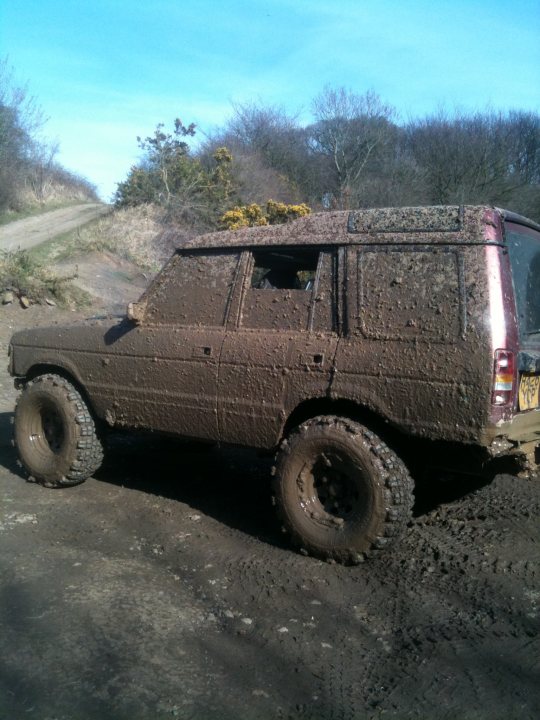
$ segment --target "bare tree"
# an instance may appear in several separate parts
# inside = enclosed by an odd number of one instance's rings
[[[328,86],[314,100],[312,108],[317,122],[308,129],[313,155],[323,155],[330,163],[327,168],[333,186],[326,189],[336,194],[338,206],[346,209],[351,204],[351,197],[368,171],[370,164],[376,163],[376,154],[391,142],[394,112],[392,108],[381,101],[378,95],[370,90],[361,96],[342,87],[335,89]]]
[[[431,201],[442,204],[454,202],[465,203],[490,202],[499,203],[509,198],[522,182],[519,173],[512,172],[512,165],[520,163],[518,147],[522,139],[518,130],[518,140],[513,142],[512,137],[515,133],[512,123],[501,113],[478,113],[470,115],[460,112],[451,116],[440,110],[436,115],[412,122],[408,127],[409,144],[414,158],[424,171]]]
[[[510,154],[510,170],[518,176],[523,183],[540,184],[540,115],[531,112],[511,111],[505,119],[508,130],[507,135]]]
[[[210,137],[199,153],[205,163],[210,159],[215,148],[221,145],[227,146],[233,154],[234,159],[233,170],[237,178],[239,188],[254,201],[265,202],[270,197],[277,197],[285,202],[295,201],[309,194],[306,189],[311,181],[310,159],[305,130],[298,123],[296,117],[290,115],[281,107],[256,104],[233,105],[233,115],[222,130]],[[264,183],[269,183],[268,192],[264,192]]]
[[[54,178],[55,160],[59,147],[58,143],[54,143],[49,145],[43,143],[35,146],[32,152],[32,160],[27,174],[27,178],[36,200],[40,203],[44,203],[46,199],[48,190],[51,186]]]
[[[238,150],[233,155],[232,171],[240,197],[239,204],[249,204],[253,203],[264,204],[270,198],[284,202],[291,202],[300,198],[298,189],[287,175],[267,165],[259,153],[251,153]]]
[[[25,175],[33,160],[33,154],[36,148],[36,133],[43,125],[45,121],[42,113],[33,98],[28,95],[27,88],[16,84],[13,77],[13,71],[9,65],[7,58],[0,60],[0,209],[16,205],[20,187],[24,184]]]
[[[27,202],[45,202],[49,196],[59,191],[67,195],[76,193],[77,197],[97,199],[95,188],[83,178],[73,175],[55,163],[55,157],[58,151],[58,144],[46,142],[41,136],[41,131],[46,121],[41,110],[34,99],[29,95],[26,87],[17,84],[6,58],[0,61],[0,210],[11,209],[17,210]]]

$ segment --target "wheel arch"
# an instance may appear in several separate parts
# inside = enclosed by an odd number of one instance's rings
[[[335,399],[325,398],[314,398],[302,402],[294,408],[287,418],[282,430],[282,439],[288,435],[296,426],[309,419],[321,415],[327,415],[340,416],[360,423],[376,433],[392,448],[400,448],[406,435],[378,413],[366,406],[351,400],[340,398]]]

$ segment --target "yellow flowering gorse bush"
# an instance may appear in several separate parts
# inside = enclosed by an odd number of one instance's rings
[[[280,224],[310,214],[311,210],[306,204],[288,205],[284,203],[268,200],[265,214],[259,205],[255,203],[245,206],[237,206],[226,212],[222,216],[220,220],[221,224],[228,230],[235,230],[244,227],[264,226],[270,224]]]

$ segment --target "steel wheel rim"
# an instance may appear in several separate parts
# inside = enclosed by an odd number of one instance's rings
[[[370,501],[370,496],[364,483],[359,482],[360,468],[350,459],[342,453],[334,451],[327,451],[319,454],[312,462],[304,464],[297,477],[297,485],[302,509],[310,519],[321,525],[340,530],[363,514]]]
[[[62,451],[66,437],[65,428],[65,423],[54,402],[43,400],[36,405],[30,420],[28,436],[30,443],[41,457],[47,458],[53,455],[59,455]]]

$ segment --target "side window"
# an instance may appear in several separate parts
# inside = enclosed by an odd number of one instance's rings
[[[253,269],[250,285],[252,289],[267,289],[271,290],[292,289],[306,291],[312,290],[319,253],[315,251],[300,251],[294,250],[259,251],[253,252]]]
[[[252,252],[252,270],[248,288],[245,293],[242,315],[242,326],[247,328],[293,330],[334,330],[334,314],[332,284],[332,255],[317,248],[292,248],[284,247],[259,250]]]
[[[465,330],[464,323],[465,311],[464,307],[462,274],[458,252],[439,249],[430,250],[412,249],[372,250],[360,251],[358,255],[358,325],[365,337],[377,339],[425,339],[442,341],[457,337]]]
[[[150,322],[166,324],[220,326],[225,323],[229,300],[239,259],[239,253],[186,254],[181,253],[174,256],[156,280],[147,297],[146,319]]]

